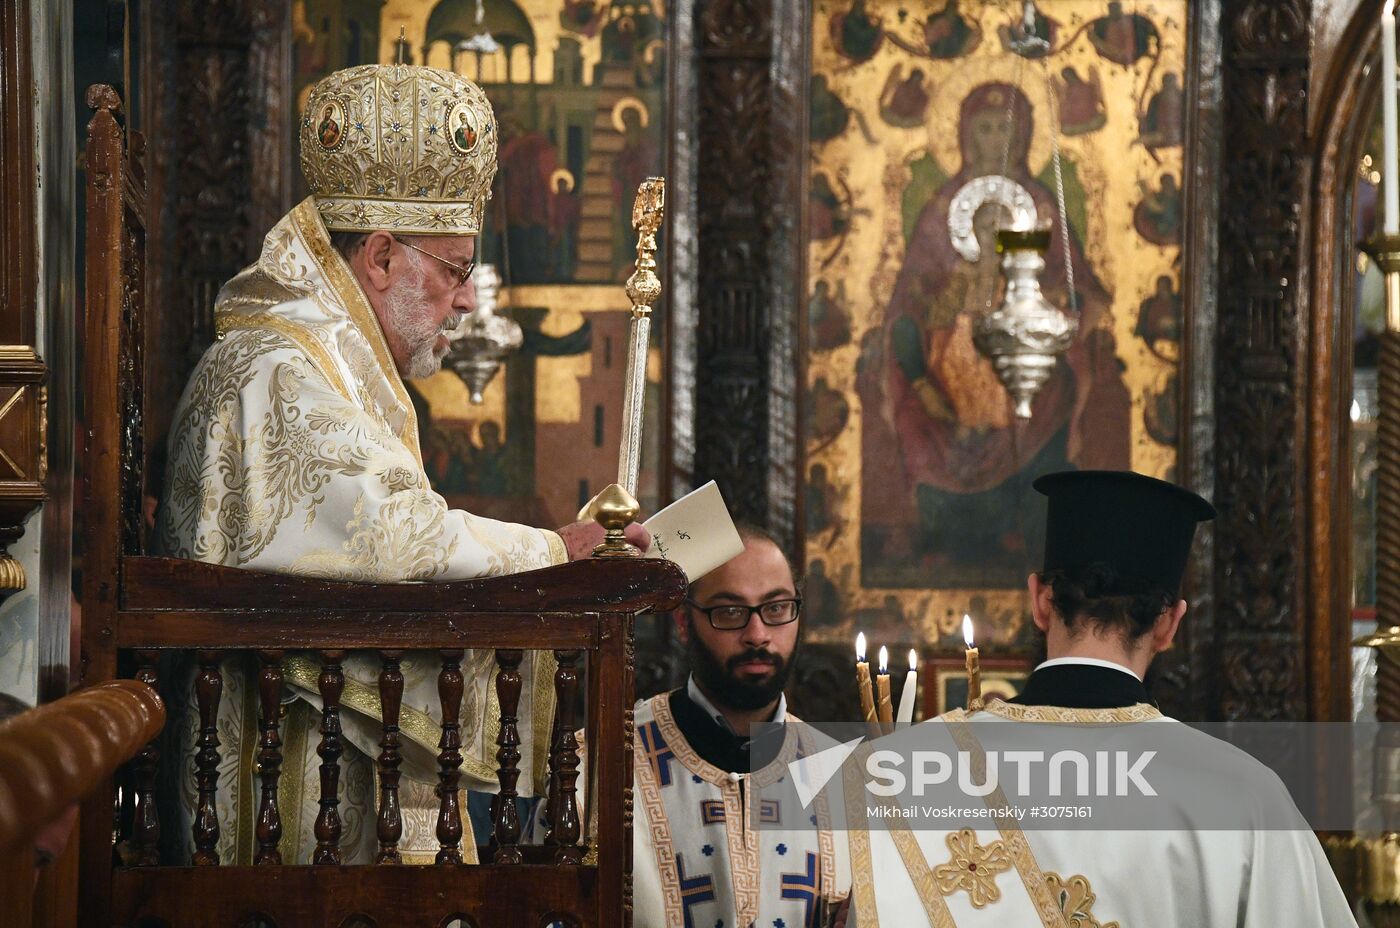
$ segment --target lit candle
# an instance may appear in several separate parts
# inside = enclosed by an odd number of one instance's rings
[[[893,732],[893,711],[889,676],[888,671],[888,655],[886,646],[882,646],[879,653],[879,670],[876,680],[878,699],[878,715],[881,726],[885,733]]]
[[[901,695],[897,718],[897,722],[901,724],[909,724],[913,722],[915,702],[917,697],[917,655],[915,649],[910,649],[908,656],[908,667]]]
[[[968,678],[968,699],[967,708],[971,710],[980,709],[982,705],[980,679],[979,651],[974,645],[973,626],[969,615],[965,614],[963,620],[963,631],[966,647],[965,659]]]
[[[1387,0],[1382,9],[1381,30],[1382,74],[1382,106],[1384,137],[1384,152],[1382,169],[1384,193],[1384,231],[1387,235],[1400,233],[1400,176],[1400,146],[1397,142],[1396,30],[1394,10],[1396,0]]]
[[[873,694],[869,665],[866,659],[866,641],[863,632],[858,634],[856,642],[856,678],[863,716],[872,737],[879,738],[883,733],[878,722]]]

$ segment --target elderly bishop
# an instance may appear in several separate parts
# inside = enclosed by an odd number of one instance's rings
[[[402,380],[435,374],[448,348],[447,334],[476,305],[472,279],[475,248],[496,167],[498,132],[493,110],[481,89],[456,74],[428,67],[369,65],[336,72],[314,86],[300,123],[301,166],[312,194],[269,230],[259,259],[226,284],[216,301],[217,340],[199,361],[177,406],[169,440],[166,490],[159,516],[159,540],[166,554],[249,569],[370,582],[453,580],[528,571],[588,555],[603,536],[599,526],[582,522],[553,531],[488,519],[449,507],[424,474],[415,416]],[[431,860],[438,721],[437,654],[407,654],[403,661],[405,860],[419,849]],[[348,741],[342,802],[344,862],[367,861],[374,846],[372,764],[379,735],[376,659],[353,655],[346,660],[343,723]],[[289,655],[283,669],[295,695],[287,699],[284,788],[303,802],[284,801],[284,860],[308,863],[314,838],[318,664],[307,658]],[[247,672],[227,666],[219,727],[229,801],[220,803],[220,858],[229,863],[248,863],[256,788],[249,772],[256,749],[256,694]],[[495,780],[491,726],[499,721],[490,690],[491,653],[464,656],[464,783],[488,791]],[[522,796],[543,785],[541,765],[552,722],[551,694],[535,694],[531,677],[549,679],[551,656],[536,651],[536,665],[524,667],[521,756],[537,765],[522,781]],[[633,525],[628,541],[645,544],[645,529]],[[187,749],[194,727],[179,727]]]

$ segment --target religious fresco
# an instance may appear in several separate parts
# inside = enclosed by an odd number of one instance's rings
[[[919,9],[895,0],[817,0],[812,18],[805,450],[807,611],[817,638],[848,641],[858,627],[880,641],[952,647],[965,611],[994,645],[1031,649],[1024,580],[1041,560],[1045,505],[1030,485],[1039,474],[1069,468],[1129,468],[1171,480],[1176,463],[1178,363],[1182,324],[1181,265],[1186,2],[1070,0],[1024,5],[946,0]],[[1040,285],[1052,303],[1079,316],[1079,332],[1035,400],[1032,419],[1020,424],[990,362],[973,346],[973,321],[1004,297],[994,233],[1015,211],[1029,211],[1053,233]],[[1060,151],[1059,183],[1052,154]]]
[[[507,359],[476,405],[448,361],[442,373],[410,385],[419,413],[426,470],[450,504],[484,515],[552,527],[572,521],[583,502],[616,478],[630,310],[622,285],[634,268],[636,237],[630,226],[632,200],[642,179],[665,171],[666,27],[663,8],[657,4],[576,0],[293,0],[293,65],[298,111],[316,80],[333,70],[373,61],[423,63],[462,74],[483,86],[500,125],[499,168],[478,249],[478,260],[494,266],[502,281],[498,310],[521,325],[525,344]],[[638,499],[646,512],[658,508],[661,431],[667,424],[659,412],[664,294],[654,318]],[[468,120],[451,125],[453,144],[470,150],[479,129]],[[317,114],[319,131],[333,136],[345,130],[336,113]]]

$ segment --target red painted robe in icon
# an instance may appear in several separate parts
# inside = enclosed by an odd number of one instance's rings
[[[546,137],[537,131],[523,131],[506,141],[499,152],[500,180],[506,221],[512,226],[545,228],[549,221],[551,189],[550,179],[556,168],[555,151]]]

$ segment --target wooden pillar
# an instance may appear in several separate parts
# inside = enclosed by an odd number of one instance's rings
[[[770,109],[773,1],[702,0],[695,5],[698,110],[701,114],[697,144],[699,262],[698,267],[698,364],[695,389],[695,474],[718,479],[735,518],[766,522],[768,503],[767,485],[769,382],[767,363],[770,319],[774,310],[766,297],[772,271],[768,260],[769,232],[778,205],[772,201]]]
[[[1216,359],[1215,503],[1221,514],[1215,525],[1215,665],[1207,676],[1219,686],[1215,714],[1232,721],[1307,718],[1305,632],[1299,564],[1302,530],[1299,423],[1300,281],[1303,264],[1300,209],[1310,169],[1306,128],[1311,4],[1308,0],[1237,0],[1223,3],[1221,20],[1223,96],[1219,242],[1219,327]]]
[[[35,138],[32,111],[32,52],[30,26],[33,11],[30,0],[15,0],[0,6],[0,164],[6,166],[0,178],[0,600],[25,586],[27,579],[21,566],[7,551],[23,532],[26,519],[44,501],[45,458],[46,367],[37,354],[37,254]]]

